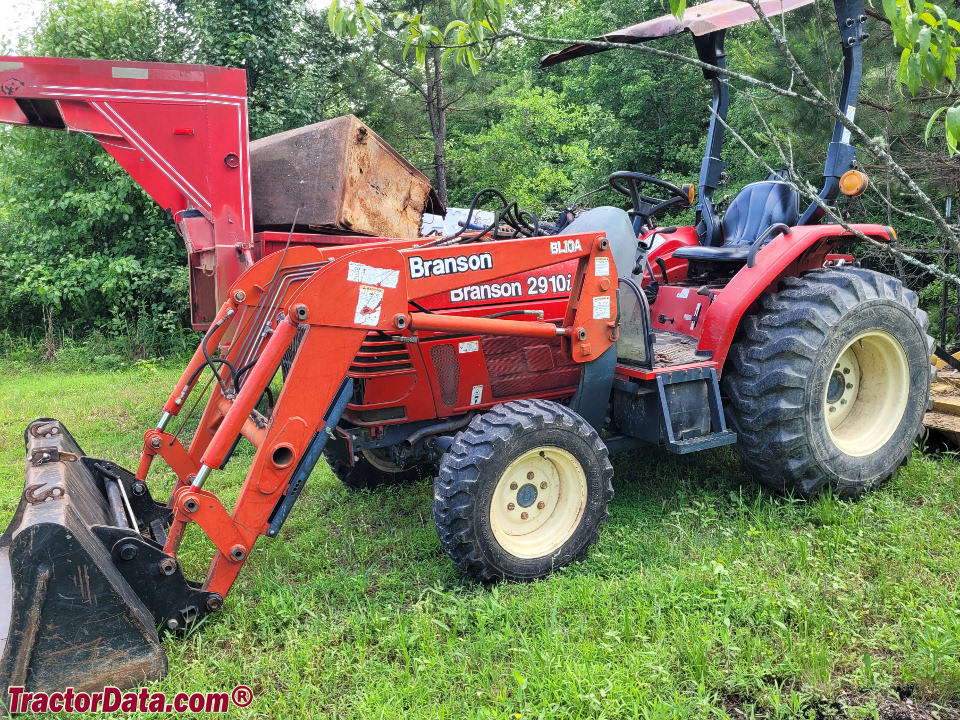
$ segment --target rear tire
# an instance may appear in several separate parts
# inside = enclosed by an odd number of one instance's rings
[[[613,495],[612,474],[607,449],[594,429],[583,418],[560,404],[543,400],[522,400],[499,405],[473,419],[468,427],[458,434],[449,451],[443,456],[434,485],[433,512],[441,545],[454,562],[471,578],[486,583],[501,580],[527,581],[543,578],[556,569],[582,559],[590,546],[598,542],[600,525],[608,519],[607,506]]]
[[[865,269],[817,270],[799,278],[785,278],[782,291],[760,297],[761,311],[743,320],[741,340],[732,346],[729,358],[732,366],[723,377],[728,403],[726,417],[739,439],[735,447],[745,469],[767,487],[810,498],[829,489],[841,497],[854,498],[886,481],[909,459],[914,441],[922,431],[933,367],[930,362],[934,341],[926,333],[929,322],[926,313],[917,307],[917,297],[895,278]]]
[[[346,456],[346,443],[340,440],[328,442],[323,454],[330,468],[343,484],[353,490],[373,490],[381,487],[415,482],[421,479],[421,472],[419,467],[400,469],[391,461],[385,450],[370,450],[361,452],[351,467]]]

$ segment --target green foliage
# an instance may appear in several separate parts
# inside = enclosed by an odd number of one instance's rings
[[[113,333],[145,314],[173,339],[187,320],[185,253],[169,219],[116,162],[85,136],[22,128],[8,128],[0,134],[0,327],[34,336],[42,331],[44,310],[54,313],[57,323],[81,334],[97,329]],[[150,0],[122,0],[113,4],[92,0],[54,0],[48,4],[27,46],[35,54],[157,61],[170,59],[180,46],[175,23]]]
[[[187,292],[184,245],[161,210],[111,157],[94,150],[94,141],[81,136],[23,129],[0,133],[0,202],[5,209],[0,222],[0,317],[8,327],[28,332],[40,326],[43,308],[54,308],[60,322],[83,331],[133,317],[144,310],[173,334],[189,319],[183,299]]]
[[[525,208],[541,214],[547,206],[562,207],[575,196],[587,192],[604,183],[611,169],[611,158],[604,146],[616,130],[617,124],[613,115],[596,105],[580,105],[564,102],[557,93],[548,89],[524,88],[502,99],[500,109],[500,120],[484,132],[456,137],[451,146],[451,164],[458,177],[458,192],[454,201],[466,205],[474,194],[485,187],[495,187]]]
[[[932,90],[946,84],[953,87],[957,79],[957,61],[960,54],[960,22],[948,16],[947,12],[938,5],[928,2],[914,4],[912,0],[883,0],[884,11],[891,23],[896,42],[903,48],[897,73],[897,81],[915,97],[924,80]],[[960,141],[960,105],[941,107],[929,118],[924,134],[925,140],[929,139],[930,132],[936,120],[943,116],[945,138],[950,156],[957,152]]]
[[[445,47],[441,63],[453,56],[458,64],[469,69],[475,74],[479,72],[481,60],[489,56],[491,49],[488,38],[502,28],[507,0],[468,0],[461,5],[452,0],[450,10],[452,17],[443,29],[431,23],[426,13],[420,10],[414,12],[398,11],[390,13],[393,29],[400,33],[404,59],[413,48],[417,65],[424,68],[429,49]],[[333,0],[328,11],[328,26],[337,37],[363,35],[372,36],[383,31],[384,23],[378,14],[372,10],[361,0],[356,0],[351,4],[342,0]],[[433,13],[440,18],[443,13]]]
[[[342,63],[337,57],[345,51],[343,44],[321,30],[322,24],[316,15],[308,12],[305,0],[173,0],[176,15],[194,42],[179,61],[239,68],[246,70],[249,101],[251,138],[255,139],[308,124],[349,111],[347,104],[336,88],[338,72]]]

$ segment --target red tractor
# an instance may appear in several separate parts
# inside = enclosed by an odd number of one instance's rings
[[[433,512],[442,546],[464,573],[481,582],[537,579],[583,556],[597,540],[613,491],[609,453],[660,445],[677,454],[733,444],[748,471],[769,487],[808,498],[826,490],[851,498],[885,481],[908,459],[928,404],[932,342],[915,296],[892,277],[859,268],[845,249],[857,240],[841,226],[825,223],[818,203],[801,212],[795,188],[779,176],[745,186],[720,217],[712,201],[724,172],[721,150],[727,101],[723,45],[726,28],[757,18],[745,3],[716,0],[689,9],[683,22],[667,16],[605,36],[622,43],[690,31],[715,96],[693,227],[660,227],[659,214],[695,203],[694,191],[643,173],[615,172],[610,184],[631,199],[630,212],[608,207],[587,211],[554,234],[521,219],[505,239],[496,225],[435,238],[386,239],[254,230],[242,72],[214,68],[40,58],[0,58],[0,119],[19,124],[84,131],[106,147],[180,223],[190,249],[194,319],[207,333],[145,439],[137,472],[86,455],[58,420],[37,419],[26,429],[27,481],[19,509],[0,542],[0,593],[7,622],[0,667],[3,682],[28,691],[132,686],[163,675],[167,665],[156,632],[179,632],[218,612],[259,536],[276,537],[321,455],[348,486],[371,488],[422,472],[435,475]],[[862,0],[835,0],[845,62],[840,106],[852,114],[859,90],[865,18]],[[856,152],[839,122],[828,148],[822,201],[831,206],[841,191],[861,193],[865,180],[853,167]],[[240,442],[252,443],[257,451],[236,504],[229,510],[209,488]],[[217,548],[204,581],[186,578],[176,558],[184,529],[195,522]],[[188,405],[204,397],[197,381],[206,370],[213,376],[197,431],[187,447],[170,426]],[[152,500],[147,475],[158,456],[175,471],[178,481],[166,503]],[[895,237],[890,227],[862,223],[856,230],[882,243]],[[581,45],[544,58],[544,67],[597,50]],[[810,0],[763,3],[770,15]],[[284,382],[275,400],[269,389],[280,371]]]

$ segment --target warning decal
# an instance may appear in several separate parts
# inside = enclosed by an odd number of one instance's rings
[[[595,296],[593,299],[593,319],[597,320],[602,319],[607,319],[611,317],[611,297],[603,295],[605,296]]]
[[[375,326],[379,323],[384,291],[382,288],[365,285],[361,285],[355,313],[354,323],[362,325]]]
[[[396,288],[399,280],[399,271],[395,270],[378,268],[351,261],[348,264],[348,281],[364,283],[370,285],[375,285],[390,288]]]

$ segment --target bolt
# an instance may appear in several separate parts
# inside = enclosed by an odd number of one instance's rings
[[[521,515],[521,519],[523,520],[527,520],[529,516],[530,515],[526,512],[522,512]]]
[[[511,511],[515,509],[515,504],[513,503],[508,503],[507,508],[510,512]]]
[[[308,310],[306,306],[302,304],[300,304],[295,307],[294,312],[295,315],[298,320],[306,320],[308,316]]]
[[[184,507],[188,513],[193,513],[199,509],[199,505],[196,500],[192,498],[188,498],[184,503]]]
[[[837,369],[841,368],[840,367],[840,365],[838,362],[835,367]]]
[[[241,290],[237,290],[234,295],[234,300],[239,303],[245,301],[245,293]]]
[[[540,488],[543,489],[547,489],[548,485],[549,484],[545,481],[542,481],[540,484]]]
[[[209,612],[217,612],[222,608],[223,604],[223,598],[218,594],[213,594],[206,600],[206,606]]]
[[[119,551],[120,556],[123,560],[128,561],[135,559],[138,554],[138,548],[133,543],[127,543],[122,545]]]
[[[518,485],[516,482],[512,482],[510,485],[510,489],[512,490],[516,490],[518,489]]]
[[[535,476],[533,471],[529,471],[526,476],[528,480],[533,480]]]
[[[160,448],[162,443],[161,439],[158,437],[153,437],[150,442],[151,447],[155,448],[156,449]]]
[[[147,493],[147,488],[144,482],[137,481],[132,484],[131,489],[134,495],[139,497]]]
[[[159,570],[162,575],[171,576],[176,572],[176,561],[171,558],[165,558],[159,562]]]
[[[840,402],[841,405],[845,405],[847,402],[847,400],[845,399],[841,399]]]
[[[852,383],[847,383],[846,386],[847,389],[852,389],[853,387]]]
[[[240,545],[236,545],[231,549],[230,554],[230,559],[236,562],[242,561],[246,556],[246,552],[244,548]]]
[[[176,631],[179,627],[179,623],[175,618],[170,618],[166,623],[166,627],[171,631]]]
[[[829,412],[834,412],[836,411],[836,407],[834,406],[830,406],[829,408]]]
[[[539,503],[538,501],[537,508],[539,510],[543,510],[545,507],[545,502],[541,501]]]
[[[844,374],[848,374],[852,371],[849,370],[851,369],[846,367],[842,369]]]

